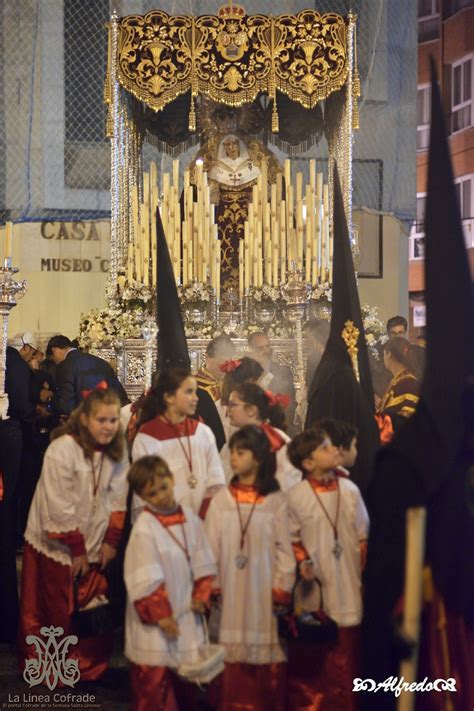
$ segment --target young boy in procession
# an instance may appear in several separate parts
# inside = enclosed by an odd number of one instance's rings
[[[325,430],[313,428],[297,436],[288,446],[288,455],[293,465],[302,471],[304,480],[288,491],[290,523],[293,545],[299,565],[300,576],[309,583],[321,585],[325,613],[337,622],[339,629],[338,641],[318,644],[313,647],[292,642],[289,647],[288,684],[288,707],[295,711],[312,708],[330,711],[345,711],[356,708],[356,696],[352,692],[352,679],[357,676],[362,612],[361,579],[362,565],[365,555],[369,521],[367,512],[358,487],[339,469],[342,459],[339,447],[334,445]]]
[[[164,460],[155,456],[146,456],[133,463],[128,474],[129,484],[134,493],[139,495],[145,506],[133,526],[125,557],[124,575],[128,595],[125,632],[125,654],[131,662],[130,672],[132,696],[132,708],[136,711],[155,709],[162,711],[175,711],[179,708],[193,709],[196,703],[195,692],[197,687],[182,683],[169,670],[183,663],[192,663],[198,659],[200,646],[204,643],[204,633],[201,615],[205,610],[210,596],[212,581],[216,573],[216,567],[211,549],[204,533],[202,522],[190,507],[178,505],[175,500],[173,475]]]
[[[290,603],[296,564],[290,540],[287,503],[275,477],[275,456],[266,435],[259,426],[251,425],[244,427],[232,435],[229,445],[231,466],[234,475],[229,487],[218,492],[211,501],[205,523],[206,532],[218,563],[218,576],[213,584],[215,593],[220,594],[222,610],[218,641],[224,645],[226,652],[225,669],[219,681],[219,711],[235,711],[246,708],[250,711],[283,711],[285,702],[286,655],[279,642],[275,613]]]
[[[330,439],[332,444],[338,448],[341,459],[338,470],[350,477],[349,470],[355,463],[358,454],[357,447],[357,440],[358,432],[356,427],[352,424],[344,421],[331,418],[322,418],[314,423],[313,428],[320,429],[326,432]]]

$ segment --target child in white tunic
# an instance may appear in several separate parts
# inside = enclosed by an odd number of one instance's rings
[[[205,523],[206,531],[218,564],[218,576],[215,582],[215,592],[221,596],[222,606],[219,640],[226,647],[226,667],[221,679],[219,708],[226,711],[243,708],[258,711],[284,709],[285,655],[278,638],[275,610],[289,604],[295,575],[295,561],[289,534],[286,497],[280,490],[275,475],[275,460],[266,436],[258,426],[247,426],[235,433],[230,440],[231,465],[235,475],[229,487],[217,493],[211,501]]]
[[[138,493],[146,505],[133,526],[125,557],[125,580],[128,596],[126,616],[126,634],[125,653],[131,662],[131,678],[133,709],[140,711],[154,708],[169,711],[176,709],[176,681],[172,679],[169,668],[197,660],[199,647],[204,643],[204,633],[200,616],[194,613],[203,613],[209,600],[212,580],[216,572],[216,565],[200,519],[189,508],[178,505],[174,497],[173,477],[166,463],[158,457],[148,456],[135,461],[130,470],[128,476],[132,490]]]
[[[360,625],[362,617],[361,573],[369,525],[368,515],[358,487],[347,477],[347,470],[338,469],[342,455],[323,429],[313,428],[294,438],[288,449],[290,460],[305,474],[305,479],[288,492],[291,531],[300,574],[307,582],[319,580],[323,591],[324,611],[339,624],[339,639],[337,643],[319,644],[312,649],[309,645],[291,644],[289,649],[290,661],[288,679],[288,708],[297,711],[315,707],[339,711],[355,709],[357,695],[352,694],[352,680],[357,674],[357,663],[360,656]]]
[[[162,372],[141,408],[138,433],[135,438],[132,450],[132,461],[136,460],[143,456],[154,455],[164,459],[173,473],[176,499],[178,503],[189,507],[196,513],[204,516],[210,499],[220,486],[225,486],[225,479],[214,435],[209,427],[193,418],[198,402],[196,379],[184,369],[174,368]],[[132,521],[145,505],[135,493],[132,505]]]
[[[230,394],[228,402],[228,411],[231,424],[238,428],[253,424],[259,426],[266,435],[272,452],[276,454],[276,477],[279,483],[281,490],[285,492],[300,481],[302,477],[301,472],[290,463],[287,456],[287,445],[291,440],[283,429],[286,425],[285,413],[277,397],[253,383],[248,382],[235,386]],[[220,454],[227,482],[231,480],[233,475],[230,463],[230,447],[226,444],[221,450]]]
[[[89,393],[63,426],[54,431],[53,440],[46,452],[41,474],[30,509],[25,537],[21,593],[21,622],[18,642],[21,664],[33,657],[32,646],[25,645],[28,635],[37,635],[44,626],[62,627],[66,635],[75,632],[72,618],[73,580],[78,579],[77,603],[81,607],[91,605],[107,593],[107,582],[102,572],[116,555],[125,521],[128,459],[120,426],[120,400],[113,391],[97,389]],[[105,672],[112,649],[113,637],[109,632],[92,637],[81,638],[72,655],[78,658],[81,679],[96,680]]]

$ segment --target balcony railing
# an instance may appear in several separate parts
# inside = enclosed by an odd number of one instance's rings
[[[440,19],[438,14],[431,16],[423,17],[418,19],[418,42],[421,43],[435,40],[440,37]]]

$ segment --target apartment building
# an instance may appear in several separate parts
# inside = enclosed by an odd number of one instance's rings
[[[417,218],[410,235],[409,256],[410,325],[413,336],[423,324],[424,314],[424,274],[423,267],[424,245],[424,209],[426,196],[430,111],[430,56],[434,57],[436,63],[448,129],[454,174],[472,273],[474,274],[474,0],[418,0],[418,80],[417,103]],[[449,249],[449,235],[445,235],[446,245]]]

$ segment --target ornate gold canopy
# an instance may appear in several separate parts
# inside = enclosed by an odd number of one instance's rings
[[[158,9],[143,16],[131,15],[118,20],[117,79],[124,89],[155,111],[161,110],[180,95],[190,91],[192,96],[205,95],[220,103],[235,107],[252,102],[262,92],[275,99],[277,89],[309,109],[345,84],[349,73],[347,19],[335,13],[321,14],[313,10],[304,10],[296,15],[247,15],[242,7],[230,4],[221,8],[218,15],[188,16],[180,15],[172,16]]]

